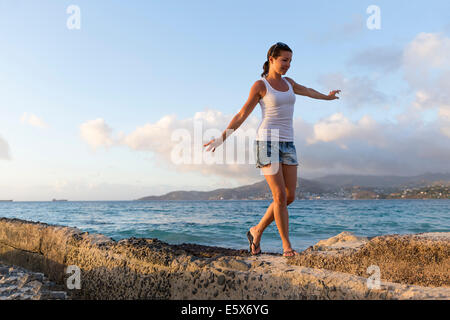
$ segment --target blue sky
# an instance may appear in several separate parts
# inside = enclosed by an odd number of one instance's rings
[[[0,5],[0,32],[2,41],[0,53],[0,197],[18,200],[49,200],[55,196],[77,200],[124,200],[181,189],[209,190],[220,187],[232,187],[263,179],[256,171],[244,175],[239,170],[184,168],[164,167],[155,159],[164,157],[159,149],[115,145],[93,149],[80,134],[80,125],[101,118],[116,137],[119,132],[129,135],[147,124],[154,124],[168,115],[174,115],[178,121],[192,119],[196,113],[208,110],[222,113],[225,120],[217,129],[224,130],[233,116],[247,100],[251,85],[259,79],[269,46],[278,41],[286,42],[293,49],[293,61],[287,75],[299,83],[325,93],[344,84],[349,88],[338,101],[323,101],[297,96],[294,118],[300,119],[306,132],[334,114],[342,114],[340,125],[357,122],[366,116],[376,122],[378,128],[389,128],[394,136],[409,136],[404,142],[414,147],[421,135],[398,123],[398,117],[412,117],[423,125],[427,135],[441,141],[432,151],[439,160],[430,164],[426,157],[406,165],[401,174],[419,174],[428,170],[442,171],[447,158],[448,136],[433,131],[437,123],[445,133],[447,106],[442,104],[442,97],[432,89],[434,80],[448,90],[448,66],[445,62],[433,66],[434,77],[422,88],[410,74],[404,53],[415,40],[431,47],[424,57],[417,48],[411,55],[426,66],[425,58],[438,56],[437,48],[446,48],[450,36],[449,1],[361,1],[327,2],[286,1],[282,3],[265,1],[2,1]],[[350,140],[361,133],[357,125],[345,137],[346,143],[329,138],[309,137],[317,150],[306,144],[302,129],[296,130],[297,150],[304,164],[299,175],[307,178],[333,173],[390,174],[398,172],[398,154],[390,153],[375,160],[372,168],[345,163],[345,159],[359,157],[362,151],[380,155],[383,146],[368,150],[363,142]],[[381,30],[369,30],[366,25],[368,5],[377,5],[381,10]],[[78,5],[81,15],[80,30],[69,30],[65,24],[70,15],[66,11],[70,5]],[[430,105],[413,108],[418,92],[425,92]],[[331,167],[325,163],[333,163],[333,150],[339,151],[340,166]],[[34,115],[46,125],[40,126],[26,121],[27,115]],[[251,116],[259,121],[261,114],[258,105]],[[317,166],[317,158],[323,160],[323,167]]]

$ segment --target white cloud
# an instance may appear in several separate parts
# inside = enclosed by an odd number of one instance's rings
[[[0,138],[0,159],[8,160],[11,159],[10,154],[10,150],[9,145],[6,140],[4,140],[1,136]]]
[[[249,117],[244,125],[239,128],[231,137],[227,139],[226,143],[218,148],[215,153],[207,152],[203,145],[211,139],[220,135],[229,123],[234,115],[225,115],[219,111],[208,109],[197,113],[191,118],[178,120],[174,114],[165,116],[155,123],[148,123],[137,128],[132,132],[128,134],[120,132],[115,140],[112,136],[112,131],[102,119],[88,121],[81,126],[90,134],[85,134],[84,140],[94,147],[107,146],[126,146],[133,150],[151,152],[155,155],[154,159],[156,166],[180,172],[198,172],[205,175],[215,174],[221,176],[226,176],[242,183],[249,183],[259,176],[259,171],[255,170],[249,174],[254,165],[248,164],[250,157],[253,153],[253,141],[247,141],[247,147],[250,142],[251,149],[246,148],[245,153],[246,164],[228,163],[208,165],[206,161],[220,155],[220,149],[225,155],[226,145],[231,146],[230,141],[244,133],[255,132],[260,121],[254,116]],[[180,145],[180,140],[175,139],[174,133],[178,133],[182,136],[189,138],[191,150],[190,163],[175,163],[172,159],[174,149]],[[94,128],[94,130],[86,130],[86,128]],[[195,132],[196,128],[200,130]]]
[[[419,118],[415,118],[415,122],[405,121],[400,120],[396,123],[386,123],[376,122],[368,116],[363,116],[359,121],[353,122],[341,114],[336,114],[311,125],[313,134],[304,140],[301,135],[296,134],[297,138],[296,143],[300,162],[303,162],[303,169],[311,174],[351,173],[358,174],[384,174],[407,175],[419,174],[428,171],[439,171],[444,172],[448,171],[448,165],[450,158],[449,140],[441,134],[435,123],[426,124]]]
[[[82,139],[90,145],[92,149],[96,149],[103,146],[108,147],[112,146],[115,142],[111,136],[113,130],[107,125],[103,119],[99,118],[97,119],[88,121],[80,125],[80,132]]]
[[[429,70],[431,68],[450,68],[450,39],[441,34],[431,33],[419,33],[412,42],[408,44],[404,51],[403,58],[407,71],[418,73]]]
[[[178,120],[175,115],[165,116],[157,122],[153,124],[149,123],[139,128],[127,135],[123,135],[120,143],[129,147],[134,150],[147,151],[151,151],[156,155],[155,160],[159,166],[182,172],[198,172],[204,175],[216,175],[229,177],[244,183],[251,183],[259,174],[256,170],[249,174],[249,169],[253,166],[249,164],[221,164],[209,165],[205,162],[208,157],[213,155],[211,152],[207,152],[203,145],[211,139],[220,135],[229,123],[234,115],[225,115],[221,112],[215,110],[207,109],[204,111],[198,112],[191,118]],[[182,142],[172,135],[178,133],[184,137],[188,138],[191,149],[190,159],[191,163],[183,163],[175,164],[172,159],[174,149]],[[256,133],[256,128],[258,124],[258,120],[254,116],[248,118],[245,124],[225,142],[229,142],[237,136],[242,136],[241,133],[254,130]],[[225,154],[226,145],[232,146],[226,143],[216,150],[214,156],[218,157],[221,149]],[[246,147],[245,154],[245,159],[250,159],[250,155],[249,151],[253,152]]]
[[[420,117],[399,117],[397,124],[377,122],[367,114],[356,121],[352,121],[342,113],[336,113],[315,123],[309,123],[300,118],[294,118],[295,143],[300,164],[299,175],[310,175],[341,173],[413,175],[429,171],[447,171],[450,158],[449,140],[434,123],[425,124]],[[148,151],[154,154],[155,165],[161,168],[177,171],[181,173],[194,172],[213,177],[222,177],[228,181],[236,181],[242,184],[254,182],[263,178],[253,163],[249,163],[250,156],[254,156],[253,151],[246,147],[245,152],[246,164],[217,164],[209,165],[204,162],[200,164],[174,164],[171,158],[172,149],[180,142],[171,140],[173,130],[186,129],[186,135],[191,136],[191,145],[194,149],[193,140],[194,135],[193,124],[194,120],[201,121],[203,135],[209,129],[215,128],[221,133],[233,117],[214,110],[207,110],[196,114],[191,118],[178,120],[174,115],[167,116],[155,123],[148,123],[128,134],[122,134],[120,139],[111,139],[111,133],[102,141],[114,141],[116,146],[126,146],[137,151]],[[232,137],[239,135],[239,130],[249,132],[258,127],[260,120],[253,113],[243,125]],[[216,150],[231,148],[232,144],[230,138]],[[201,145],[209,140],[201,139]],[[249,146],[253,149],[253,140]],[[199,150],[206,150],[200,146]]]
[[[34,127],[45,129],[49,127],[44,121],[37,116],[33,114],[25,112],[24,112],[21,117],[20,119],[21,123],[28,124]]]
[[[323,142],[335,141],[345,137],[352,133],[354,131],[355,127],[348,119],[344,117],[342,113],[334,114],[328,118],[320,121],[314,125],[314,138],[306,140],[310,145],[318,141],[325,141]]]
[[[403,53],[402,64],[405,79],[412,89],[417,90],[423,89],[422,91],[428,90],[437,84],[448,86],[450,77],[450,39],[441,34],[425,33],[420,33],[407,45]]]
[[[438,120],[438,125],[441,133],[447,137],[450,137],[450,120],[448,116],[450,113],[450,39],[442,34],[424,33],[420,33],[406,46],[403,56],[403,63],[404,77],[415,96],[412,106],[413,110],[420,111],[430,109],[437,110]]]
[[[341,113],[336,113],[325,119],[323,119],[313,125],[314,134],[306,139],[307,145],[311,145],[320,141],[325,142],[335,142],[343,149],[348,149],[346,141],[359,139],[368,143],[371,144],[382,146],[386,145],[386,142],[379,133],[379,126],[370,116],[366,115],[360,119],[357,123],[353,123]]]

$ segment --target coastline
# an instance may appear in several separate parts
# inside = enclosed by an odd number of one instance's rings
[[[16,219],[0,218],[0,261],[20,266],[36,272],[44,273],[51,280],[64,286],[69,276],[66,272],[69,265],[76,265],[81,271],[81,289],[68,290],[70,294],[82,299],[234,299],[238,300],[277,299],[450,299],[450,274],[442,272],[449,260],[450,237],[448,233],[409,235],[387,235],[370,239],[363,239],[344,232],[303,251],[300,257],[286,258],[278,254],[266,253],[259,256],[250,256],[247,250],[239,250],[190,244],[170,245],[157,239],[134,238],[124,239],[117,242],[101,234],[90,234],[75,228]],[[365,273],[366,264],[380,265],[381,273],[380,286],[376,288],[368,286],[369,274]],[[416,262],[417,266],[410,271],[414,274],[426,264],[425,275],[429,275],[427,282],[421,283],[408,276],[408,267]],[[394,270],[398,266],[404,266],[392,274],[384,271]],[[398,249],[403,248],[403,255]]]

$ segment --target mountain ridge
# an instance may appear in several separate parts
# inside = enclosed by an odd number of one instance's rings
[[[426,173],[414,176],[397,176],[345,175],[327,175],[319,178],[311,179],[297,178],[296,199],[327,198],[343,199],[354,198],[354,191],[366,191],[373,194],[378,193],[387,194],[401,191],[402,189],[422,187],[438,183],[448,184],[450,181],[450,173]],[[270,189],[266,181],[264,180],[252,184],[231,188],[221,188],[208,191],[174,191],[158,196],[148,196],[137,199],[135,201],[164,200],[260,200],[272,198]]]

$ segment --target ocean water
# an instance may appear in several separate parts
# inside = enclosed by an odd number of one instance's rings
[[[74,227],[90,233],[101,233],[116,240],[132,237],[156,238],[171,244],[191,243],[239,249],[248,249],[246,233],[250,227],[257,224],[272,201],[261,200],[235,201],[118,201],[42,202],[0,202],[0,216]],[[289,219],[290,239],[294,249],[303,250],[319,241],[336,235],[344,231],[350,231],[356,235],[369,237],[387,234],[404,234],[428,232],[450,232],[450,200],[393,200],[296,200],[288,207]],[[262,251],[282,252],[281,239],[274,221],[264,232],[261,243]]]

